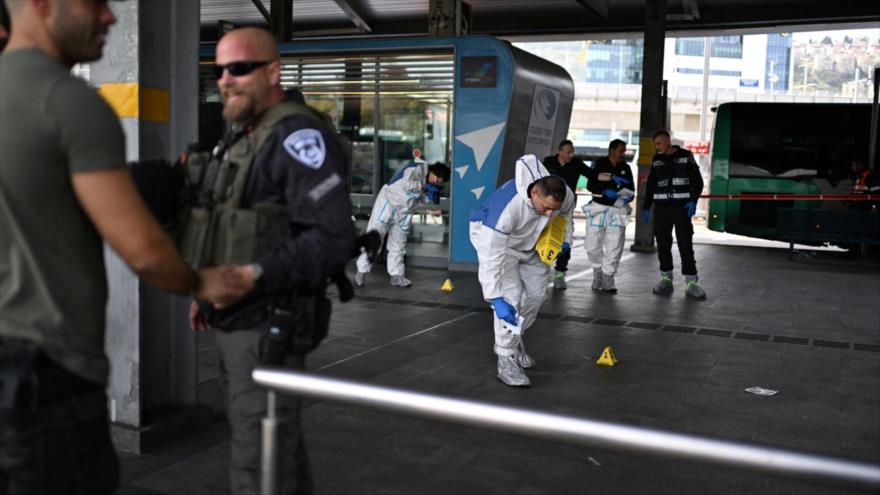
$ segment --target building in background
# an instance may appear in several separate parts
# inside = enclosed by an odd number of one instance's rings
[[[664,77],[667,81],[670,100],[670,127],[675,137],[691,148],[708,151],[708,139],[713,123],[711,108],[728,101],[829,102],[869,102],[873,96],[872,74],[874,66],[880,65],[880,29],[832,32],[776,33],[748,35],[724,35],[710,38],[709,79],[706,110],[707,136],[700,139],[700,121],[703,117],[702,94],[705,38],[699,37],[667,38],[665,49]],[[567,69],[576,84],[575,100],[569,134],[578,152],[588,157],[604,155],[610,139],[623,139],[633,151],[637,147],[641,90],[643,43],[641,38],[608,40],[592,40],[514,43],[520,48],[552,61]]]
[[[710,38],[710,88],[747,93],[775,93],[788,91],[789,85],[789,77],[791,58],[791,35],[789,33],[742,36],[723,36]],[[665,60],[672,61],[664,75],[674,88],[702,90],[704,55],[704,38],[678,38],[666,40]]]

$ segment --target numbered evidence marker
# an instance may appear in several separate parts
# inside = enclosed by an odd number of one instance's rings
[[[614,366],[618,361],[613,352],[610,346],[606,346],[598,360],[596,362],[597,365]]]
[[[561,249],[565,234],[567,225],[566,218],[558,214],[553,220],[546,225],[539,237],[535,248],[544,264],[550,265],[554,262]]]

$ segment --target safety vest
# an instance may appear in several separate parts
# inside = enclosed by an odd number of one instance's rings
[[[268,108],[246,131],[236,130],[216,147],[212,154],[194,153],[187,159],[187,170],[192,190],[190,205],[184,209],[178,243],[187,262],[196,267],[229,263],[240,264],[252,262],[276,247],[290,236],[288,207],[282,204],[255,204],[248,208],[240,208],[241,197],[248,180],[253,162],[260,148],[273,132],[277,123],[288,116],[301,115],[324,120],[323,116],[311,108],[297,102],[285,101]]]
[[[691,198],[691,186],[688,171],[690,160],[688,153],[680,150],[671,155],[656,157],[653,163],[653,173],[657,178],[652,200],[660,204],[672,201],[685,201]]]

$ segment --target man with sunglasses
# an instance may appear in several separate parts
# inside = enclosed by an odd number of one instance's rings
[[[145,283],[166,291],[195,295],[219,304],[230,304],[246,291],[242,268],[230,266],[193,272],[141,200],[125,164],[124,135],[117,116],[95,90],[69,73],[73,64],[100,59],[108,28],[117,21],[105,0],[6,0],[14,29],[0,60],[0,494],[45,493],[113,493],[119,481],[118,461],[110,439],[106,391],[110,366],[105,351],[105,310],[108,294],[103,245],[104,240]]]
[[[231,433],[230,486],[231,494],[259,494],[261,421],[267,410],[267,392],[252,381],[251,370],[262,363],[304,369],[305,354],[319,342],[329,323],[330,306],[323,293],[328,279],[343,268],[354,252],[355,233],[345,178],[346,154],[322,115],[305,106],[299,92],[285,93],[281,85],[281,65],[276,43],[270,33],[260,28],[242,28],[228,33],[217,43],[215,73],[229,130],[214,158],[218,170],[229,174],[219,191],[214,210],[217,219],[211,238],[208,263],[248,262],[254,289],[235,305],[221,311],[195,300],[191,307],[191,324],[195,330],[217,329],[216,341]],[[300,426],[300,399],[286,394],[276,395],[276,412],[279,422],[277,469],[281,493],[311,493],[312,482]]]

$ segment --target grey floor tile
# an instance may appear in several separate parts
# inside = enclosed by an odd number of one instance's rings
[[[657,272],[656,256],[635,256],[620,265],[617,296],[592,293],[587,279],[573,280],[568,291],[549,291],[541,312],[554,317],[540,319],[525,333],[525,343],[538,365],[528,372],[534,385],[529,389],[511,389],[497,381],[491,316],[468,311],[473,307],[487,308],[474,274],[453,274],[456,290],[450,294],[439,292],[446,270],[407,269],[415,285],[407,291],[390,287],[383,269],[377,268],[352,303],[335,305],[330,336],[308,359],[309,369],[328,367],[319,373],[434,394],[695,435],[802,450],[878,462],[880,450],[880,353],[851,347],[847,350],[812,346],[812,339],[880,346],[876,315],[880,309],[880,265],[867,265],[853,272],[838,264],[786,262],[784,250],[696,246],[702,282],[710,297],[701,303],[684,299],[682,277],[676,272],[676,293],[668,299],[650,294]],[[568,494],[572,493],[669,494],[862,493],[832,486],[692,462],[528,438],[311,399],[302,413],[319,494]],[[226,493],[227,432],[220,419],[211,431],[164,446],[145,457],[122,456],[124,483],[119,493],[146,495],[181,493]],[[199,337],[200,381],[216,390],[216,362],[210,333]],[[594,364],[605,345],[612,347],[620,362],[612,368]],[[752,385],[780,390],[775,397],[759,397],[743,391]],[[590,269],[581,248],[570,263],[573,273]],[[779,341],[775,338],[806,339],[810,345]],[[215,392],[202,398],[216,405],[221,400]],[[443,324],[466,313],[466,319]]]

